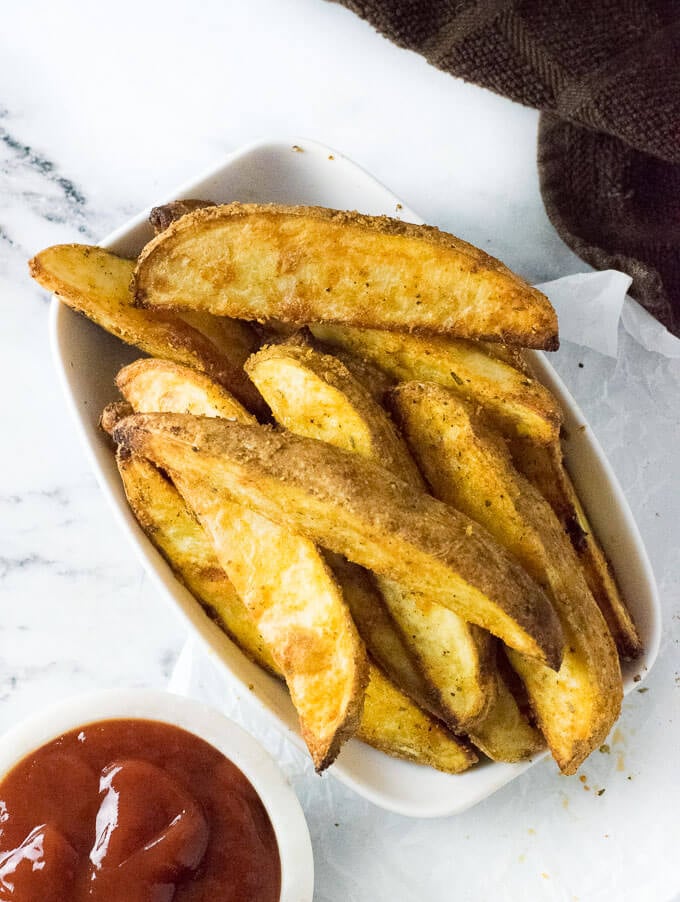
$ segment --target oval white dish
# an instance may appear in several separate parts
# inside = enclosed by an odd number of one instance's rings
[[[165,562],[143,533],[129,510],[108,441],[97,426],[101,409],[116,396],[113,377],[122,365],[140,356],[140,352],[125,345],[54,299],[51,311],[51,346],[60,381],[97,479],[117,518],[154,585],[184,617],[222,669],[243,688],[293,741],[302,748],[295,712],[284,688],[245,657],[203,612],[189,593],[175,579]],[[309,204],[395,216],[413,222],[423,221],[393,194],[354,163],[324,145],[301,139],[257,142],[229,156],[221,165],[165,198],[204,198],[218,202],[239,201]],[[569,470],[587,512],[614,567],[641,634],[645,652],[639,660],[624,666],[624,689],[628,693],[651,668],[658,652],[661,625],[659,600],[651,566],[624,495],[594,435],[588,426],[572,396],[541,352],[532,355],[544,383],[556,394],[564,409],[566,428],[572,437],[566,453]],[[515,765],[485,762],[457,777],[389,757],[355,740],[348,743],[329,773],[377,805],[408,816],[435,817],[463,811],[496,791],[546,755]],[[152,236],[147,209],[100,243],[122,256],[135,256]]]
[[[281,861],[281,902],[311,902],[313,894],[314,868],[311,841],[302,809],[294,792],[273,760],[254,738],[232,721],[206,705],[183,697],[159,691],[132,689],[94,692],[68,699],[34,715],[0,737],[0,780],[27,755],[69,731],[79,727],[111,719],[134,718],[164,722],[191,732],[217,748],[237,766],[252,784],[264,804],[275,832]]]

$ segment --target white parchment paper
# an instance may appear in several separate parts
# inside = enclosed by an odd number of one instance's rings
[[[305,810],[314,846],[317,902],[454,902],[549,900],[567,902],[666,902],[680,897],[680,603],[677,544],[668,541],[669,529],[677,534],[680,516],[680,416],[680,343],[625,294],[631,282],[626,275],[613,271],[573,275],[540,286],[558,310],[562,348],[551,358],[597,433],[623,486],[650,553],[664,604],[666,632],[654,673],[624,703],[622,716],[603,750],[592,755],[577,777],[562,777],[552,762],[542,762],[475,808],[458,816],[429,821],[406,818],[380,810],[334,780],[331,773],[318,777],[306,757],[257,710],[247,692],[232,683],[189,638],[177,662],[169,689],[206,701],[240,723],[267,748],[288,776]]]

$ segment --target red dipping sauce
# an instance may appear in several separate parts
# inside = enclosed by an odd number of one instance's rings
[[[280,859],[274,831],[261,799],[243,773],[217,749],[191,733],[167,724],[144,720],[110,720],[85,726],[67,733],[27,756],[0,782],[0,899],[16,902],[224,902],[279,902],[281,883]]]

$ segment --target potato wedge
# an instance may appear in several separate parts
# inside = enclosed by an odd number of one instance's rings
[[[173,474],[182,473],[187,482],[208,484],[216,498],[237,500],[267,518],[397,582],[420,596],[444,605],[502,638],[505,643],[557,669],[562,658],[563,640],[560,624],[546,596],[509,554],[472,520],[425,494],[415,490],[378,465],[324,443],[261,427],[177,414],[137,414],[124,420],[114,428],[114,440],[133,452],[142,454]],[[229,568],[223,563],[233,583],[240,589]]]
[[[263,349],[249,358],[245,365],[247,373],[269,405],[276,420],[282,427],[299,435],[317,439],[348,451],[354,451],[366,458],[380,461],[384,467],[417,488],[424,489],[422,478],[409,452],[397,433],[394,424],[359,381],[355,379],[344,364],[332,356],[294,342],[284,342]]]
[[[637,629],[605,555],[590,524],[565,467],[559,439],[546,446],[540,446],[529,439],[515,439],[510,442],[509,447],[515,466],[538,490],[550,504],[567,535],[580,562],[588,586],[604,617],[622,658],[626,660],[633,660],[642,654],[643,646]]]
[[[543,739],[522,714],[512,693],[494,663],[496,648],[488,634],[469,633],[470,625],[444,607],[419,600],[411,593],[399,591],[400,587],[384,580],[380,587],[388,609],[403,633],[411,638],[426,676],[438,690],[439,703],[445,712],[440,717],[457,732],[465,732],[476,746],[494,761],[516,762],[525,759],[544,747]]]
[[[389,755],[432,767],[443,772],[457,774],[466,770],[478,760],[473,750],[456,738],[439,723],[423,711],[393,685],[375,665],[371,665],[369,682],[366,690],[363,717],[356,737]]]
[[[488,633],[467,623],[448,608],[421,602],[398,584],[383,577],[374,577],[382,599],[373,599],[373,609],[380,609],[381,630],[372,632],[367,646],[386,671],[420,705],[446,722],[453,729],[464,732],[482,717],[494,700],[497,685],[491,668],[492,640]],[[387,413],[342,363],[333,357],[295,342],[285,342],[254,354],[246,364],[247,372],[269,405],[278,423],[296,434],[320,440],[378,462],[415,489],[424,491],[423,480]],[[399,674],[389,669],[389,660],[405,660],[406,653],[421,676],[421,683],[430,688],[427,698],[412,676],[408,682],[398,680]],[[351,609],[360,631],[358,618],[367,613]]]
[[[229,389],[252,410],[262,413],[265,409],[262,400],[243,371],[242,366],[248,351],[241,339],[233,346],[233,354],[229,354],[230,345],[225,337],[218,348],[212,338],[175,313],[138,310],[133,306],[130,285],[135,265],[134,261],[123,259],[98,247],[73,244],[53,246],[42,251],[29,262],[30,273],[43,288],[56,294],[59,299],[126,343],[138,347],[146,353],[193,367],[204,372]]]
[[[547,298],[483,251],[435,228],[323,208],[235,203],[200,209],[177,220],[148,244],[140,256],[135,276],[135,298],[139,306],[163,309],[191,308],[259,322],[270,318],[292,323],[337,322],[405,331],[418,330],[548,349],[558,347],[556,315]]]
[[[337,583],[313,543],[291,533],[238,503],[214,494],[209,480],[197,480],[182,472],[172,471],[172,480],[211,538],[217,557],[246,606],[284,676],[300,719],[301,731],[317,770],[322,771],[334,761],[345,741],[355,733],[360,721],[368,672],[366,654]]]
[[[335,347],[340,347],[376,365],[399,381],[436,382],[480,408],[484,418],[490,425],[509,435],[531,435],[537,442],[548,443],[559,435],[561,415],[557,401],[541,383],[502,360],[489,355],[477,343],[440,336],[424,336],[343,326],[314,324],[309,327],[317,339]]]
[[[514,651],[509,651],[510,662],[523,680],[531,704],[556,761],[564,773],[574,773],[586,757],[601,744],[619,714],[622,695],[621,675],[616,649],[603,618],[588,589],[572,549],[551,508],[529,482],[514,470],[505,445],[474,425],[463,402],[438,385],[410,383],[393,390],[395,408],[410,445],[434,492],[484,526],[497,540],[512,552],[528,571],[546,589],[561,620],[567,647],[558,673]]]
[[[497,670],[494,674],[497,684],[495,697],[484,718],[477,723],[469,733],[469,737],[476,747],[492,760],[510,763],[516,763],[527,759],[545,748],[545,741],[542,735],[527,719],[522,712],[514,695],[502,675]]]
[[[202,527],[188,510],[180,494],[168,479],[163,476],[156,467],[144,458],[119,451],[117,463],[129,504],[141,527],[168,562],[175,575],[201,604],[208,614],[252,660],[273,674],[280,675],[279,670],[251,617],[219,563],[209,539]]]
[[[179,474],[173,474],[173,482],[212,540],[218,557],[285,679],[300,719],[301,732],[319,772],[331,764],[344,742],[356,730],[361,713],[369,663],[339,589],[321,555],[309,541],[289,533],[232,501],[217,502],[207,496],[206,485],[188,486]],[[189,370],[164,361],[139,361],[123,369],[116,381],[123,395],[134,407],[179,410],[192,409],[203,414],[235,418],[244,423],[256,423],[255,419],[219,386]]]
[[[123,396],[136,412],[169,412],[190,413],[195,415],[218,417],[253,423],[257,422],[228,391],[205,374],[191,371],[187,368],[167,360],[155,358],[142,358],[122,368],[116,376],[116,385]]]

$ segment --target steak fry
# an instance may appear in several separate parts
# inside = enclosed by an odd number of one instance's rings
[[[319,442],[262,427],[178,414],[138,414],[121,421],[114,430],[114,440],[135,453],[139,453],[173,474],[180,473],[185,481],[205,484],[216,497],[238,501],[273,521],[403,585],[417,595],[450,608],[464,618],[499,636],[506,644],[557,669],[562,659],[563,641],[561,626],[546,596],[517,563],[485,531],[467,517],[402,482],[381,467],[356,455]]]
[[[394,405],[408,441],[434,492],[481,524],[522,563],[528,572],[547,590],[560,619],[567,643],[561,667],[557,672],[510,649],[509,661],[523,680],[531,704],[551,750],[563,773],[573,774],[585,758],[602,743],[619,714],[622,695],[621,675],[616,649],[603,618],[588,589],[571,546],[549,505],[525,479],[514,470],[504,443],[473,423],[464,404],[438,385],[410,383],[393,390]]]
[[[193,309],[260,322],[273,319],[291,323],[336,322],[401,331],[424,331],[553,350],[558,346],[556,314],[547,298],[486,253],[447,233],[393,219],[314,207],[232,203],[199,209],[178,219],[149,243],[140,256],[135,276],[135,298],[139,306],[161,309]]]

